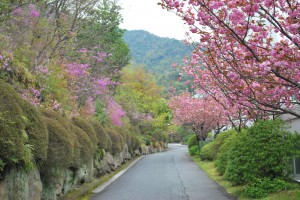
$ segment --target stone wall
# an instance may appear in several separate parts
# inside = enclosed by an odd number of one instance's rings
[[[0,180],[0,199],[3,200],[57,200],[68,192],[77,187],[83,183],[88,182],[94,177],[96,178],[116,170],[121,165],[125,163],[133,157],[139,155],[145,155],[163,151],[166,146],[157,148],[155,148],[148,146],[143,146],[139,149],[134,151],[132,155],[128,150],[127,145],[124,145],[123,151],[115,155],[108,152],[105,155],[101,160],[92,160],[88,163],[77,170],[67,169],[56,169],[55,172],[56,176],[51,183],[44,183],[40,173],[37,168],[28,172],[23,169],[13,168],[6,172],[4,176]]]

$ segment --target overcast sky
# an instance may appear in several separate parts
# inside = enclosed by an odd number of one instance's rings
[[[119,0],[121,8],[123,8],[122,13],[124,20],[121,28],[129,30],[145,30],[159,36],[164,37],[175,38],[181,40],[185,39],[185,33],[188,29],[180,18],[173,13],[161,8],[157,3],[161,1],[158,0]]]

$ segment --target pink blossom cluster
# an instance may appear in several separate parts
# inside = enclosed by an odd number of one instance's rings
[[[10,59],[9,58],[5,56],[0,54],[0,62],[2,69],[4,69],[5,71],[9,71],[12,69],[9,67],[9,63]]]
[[[223,107],[217,102],[209,96],[205,96],[201,95],[192,96],[188,93],[185,93],[178,96],[172,97],[170,100],[169,105],[173,112],[174,117],[174,121],[179,124],[191,124],[196,126],[201,125],[204,133],[207,133],[221,125],[228,123],[228,119]]]
[[[27,14],[32,17],[35,18],[41,17],[40,16],[40,12],[36,7],[34,4],[29,4],[27,8],[28,9],[23,9],[20,7],[16,7],[18,8],[13,9],[12,14],[16,16],[21,16],[19,15]]]
[[[37,74],[41,74],[45,75],[49,73],[49,69],[48,66],[38,66],[34,68],[36,69],[35,70]]]
[[[70,63],[66,64],[66,71],[69,76],[76,79],[77,78],[82,78],[88,74],[89,68],[90,65],[88,64],[82,64],[74,62],[72,63]]]
[[[116,100],[112,99],[113,98],[109,99],[107,107],[107,114],[109,117],[112,123],[113,124],[117,126],[122,126],[123,124],[121,120],[125,115],[125,112],[123,110],[121,105],[116,102],[115,101]]]
[[[94,90],[94,94],[100,95],[103,94],[107,94],[109,90],[109,86],[114,86],[118,84],[117,82],[111,81],[111,79],[107,77],[103,77],[99,78],[95,78],[93,82]]]
[[[199,44],[193,53],[192,60],[187,60],[183,70],[188,74],[194,78],[195,87],[205,93],[210,95],[221,102],[225,102],[229,105],[234,105],[238,109],[243,109],[247,113],[256,114],[263,110],[265,114],[277,114],[288,113],[300,117],[294,110],[300,99],[300,75],[299,71],[300,61],[300,5],[298,1],[267,0],[246,0],[242,1],[232,0],[161,0],[163,7],[174,11],[185,20],[190,27],[191,34],[198,34],[200,38]]]
[[[34,4],[29,4],[28,8],[29,12],[29,13],[32,17],[36,18],[40,16],[40,12],[39,12]]]
[[[96,62],[103,62],[103,60],[107,57],[112,55],[113,54],[108,54],[104,52],[100,51],[96,52],[96,55],[92,56],[93,60],[94,58]]]
[[[29,89],[25,89],[21,91],[21,97],[27,101],[31,104],[35,106],[39,106],[41,102],[41,93],[43,89],[37,90],[39,89],[31,88]]]

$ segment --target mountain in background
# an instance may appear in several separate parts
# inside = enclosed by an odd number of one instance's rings
[[[132,62],[141,65],[149,72],[155,75],[158,83],[163,86],[167,89],[172,85],[178,90],[186,90],[187,86],[183,83],[185,78],[180,81],[177,80],[181,71],[178,69],[174,69],[171,65],[175,63],[178,64],[183,64],[183,58],[191,56],[192,48],[184,44],[184,42],[179,40],[169,38],[165,38],[157,36],[146,31],[140,30],[127,31],[124,34],[123,38],[129,47],[131,52]]]

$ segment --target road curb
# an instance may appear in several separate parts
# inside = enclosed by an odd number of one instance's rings
[[[92,193],[100,193],[102,191],[108,186],[121,176],[129,169],[136,164],[139,160],[143,158],[145,156],[142,156],[140,157],[134,161],[127,167],[119,172],[107,181],[105,182],[94,190],[93,189]]]

